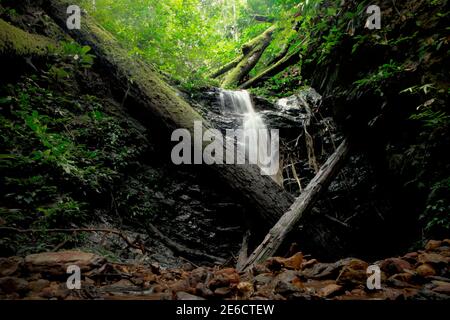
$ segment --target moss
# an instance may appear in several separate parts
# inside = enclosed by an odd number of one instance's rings
[[[272,38],[272,35],[275,31],[277,27],[273,26],[268,28],[265,32],[253,39],[243,46],[243,52],[244,56],[236,67],[232,70],[229,73],[224,79],[222,86],[226,88],[236,86],[253,68],[258,62],[262,54],[269,44]]]
[[[43,36],[30,34],[0,19],[0,54],[7,55],[9,54],[23,56],[40,56],[48,54],[50,47],[56,47],[55,42],[50,39]]]

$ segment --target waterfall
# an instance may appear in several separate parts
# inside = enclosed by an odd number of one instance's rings
[[[242,116],[242,121],[241,126],[249,142],[245,144],[245,148],[248,159],[255,159],[259,165],[270,163],[272,160],[269,153],[267,152],[271,147],[270,133],[261,115],[255,111],[253,103],[249,93],[247,90],[232,91],[230,90],[222,90],[220,93],[220,100],[223,111],[237,114]],[[256,148],[250,144],[256,142]]]

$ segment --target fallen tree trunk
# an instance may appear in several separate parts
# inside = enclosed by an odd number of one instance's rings
[[[247,261],[241,268],[242,271],[250,268],[255,264],[260,263],[264,261],[275,254],[290,232],[312,207],[315,202],[322,193],[337,174],[349,151],[349,141],[345,139],[330,158],[326,162],[321,168],[314,178],[310,182],[301,195],[297,199],[290,208],[281,218],[269,232],[261,244],[256,248]]]
[[[249,80],[239,87],[243,89],[256,86],[257,85],[284,70],[288,67],[300,61],[300,54],[299,49],[293,53],[285,56],[277,62],[253,78]]]
[[[131,59],[126,50],[122,48],[112,35],[99,26],[89,15],[83,14],[80,30],[66,30],[70,35],[79,42],[85,45],[89,45],[97,57],[96,63],[100,63],[104,70],[114,81],[113,90],[121,93],[129,103],[123,103],[134,116],[155,135],[159,135],[157,140],[162,141],[161,145],[166,146],[170,144],[172,131],[179,128],[187,129],[193,136],[194,132],[194,121],[200,121],[205,129],[211,128],[210,124],[184,100],[167,84],[158,77],[149,65],[138,59]],[[209,168],[244,201],[252,207],[252,213],[260,217],[259,224],[273,225],[289,207],[294,199],[268,176],[262,176],[259,167],[255,165],[210,165]],[[45,0],[45,10],[62,28],[66,28],[66,9],[70,2],[63,0]],[[194,143],[194,153],[205,146]]]
[[[290,49],[292,45],[292,42],[288,42],[290,43],[285,44],[280,52],[273,58],[267,63],[268,68],[269,67],[273,65],[282,59],[288,54]]]
[[[31,34],[24,31],[0,19],[0,54],[6,56],[10,55],[15,56],[29,57],[36,56],[47,56],[51,47],[56,47],[56,42],[44,36]]]
[[[242,55],[238,57],[224,66],[213,72],[208,76],[211,78],[217,78],[226,73],[237,66],[243,59],[245,57]]]
[[[275,31],[277,27],[276,26],[272,26],[263,33],[246,44],[242,47],[243,56],[242,60],[238,63],[236,67],[229,72],[225,77],[222,83],[222,87],[230,87],[238,85],[242,80],[255,66],[258,62],[266,48],[268,47],[272,39],[272,36]]]

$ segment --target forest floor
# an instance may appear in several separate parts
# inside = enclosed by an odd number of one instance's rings
[[[368,263],[357,258],[347,258],[331,263],[322,263],[299,252],[288,258],[275,257],[268,260],[263,264],[255,266],[251,271],[241,272],[229,267],[199,267],[189,263],[181,268],[163,269],[157,264],[146,266],[135,264],[124,264],[110,263],[104,258],[94,254],[78,251],[65,251],[30,255],[23,257],[0,258],[0,299],[55,300],[81,300],[85,299],[126,300],[189,300],[222,299],[239,300],[243,299],[262,300],[319,300],[324,299],[347,300],[369,299],[380,300],[450,300],[450,239],[441,241],[430,240],[423,250],[408,253],[401,257],[395,257],[373,262],[381,269],[381,290],[368,290],[367,285],[367,273]],[[78,265],[82,272],[81,290],[69,290],[66,282],[69,276],[66,272],[69,265]]]

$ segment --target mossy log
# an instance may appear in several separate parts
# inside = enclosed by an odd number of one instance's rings
[[[20,56],[25,57],[40,56],[44,56],[48,55],[49,51],[52,47],[56,47],[56,42],[44,36],[31,34],[24,31],[0,19],[0,54],[3,56]]]
[[[237,58],[218,69],[210,74],[209,75],[210,78],[217,78],[226,73],[237,66],[243,59],[244,57],[245,56],[241,55],[237,57]]]
[[[161,145],[170,145],[170,135],[174,129],[182,128],[187,129],[193,134],[194,130],[194,121],[202,121],[205,130],[210,128],[210,124],[183,99],[151,69],[149,65],[138,59],[131,58],[112,35],[97,24],[94,19],[86,14],[82,15],[81,30],[66,30],[69,34],[81,44],[90,46],[97,57],[96,61],[112,79],[115,91],[127,97],[125,105],[131,114],[135,115],[154,135],[158,135]],[[212,165],[207,167],[214,171],[214,176],[218,177],[226,184],[252,208],[254,214],[262,218],[254,225],[273,225],[289,207],[293,201],[293,197],[276,184],[270,177],[261,175],[260,168],[255,165]],[[67,16],[66,9],[70,3],[65,0],[46,0],[44,8],[47,14],[64,29]],[[194,143],[194,150],[199,147]]]
[[[247,88],[254,87],[270,78],[271,77],[279,73],[284,70],[288,67],[300,61],[300,56],[299,49],[293,53],[285,56],[278,61],[274,64],[266,69],[262,72],[241,85],[240,86],[241,89],[245,89]]]
[[[268,47],[272,39],[273,34],[276,30],[278,28],[274,25],[269,28],[263,33],[257,37],[253,39],[243,46],[242,51],[243,53],[243,57],[233,70],[231,70],[225,77],[222,83],[222,87],[231,87],[239,85],[241,82],[255,66],[258,62],[266,48]]]

